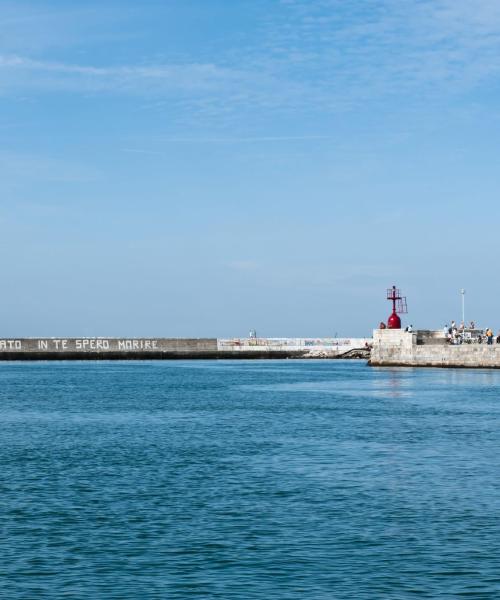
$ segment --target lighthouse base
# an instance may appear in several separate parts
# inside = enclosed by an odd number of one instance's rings
[[[390,315],[390,316],[388,320],[388,329],[401,329],[401,320],[399,316],[394,312]]]

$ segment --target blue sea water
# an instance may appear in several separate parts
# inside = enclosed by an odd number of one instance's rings
[[[372,368],[359,361],[288,361],[240,361],[0,363],[0,597],[10,599],[78,598],[255,599],[311,599],[500,598],[500,371]]]

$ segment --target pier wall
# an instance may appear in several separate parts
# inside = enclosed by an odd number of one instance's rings
[[[348,354],[357,350],[365,350],[367,343],[371,346],[372,338],[233,338],[231,339],[218,339],[217,344],[218,350],[222,352],[245,353],[249,353],[262,352],[270,354],[281,352],[292,352],[304,355],[304,357],[337,357]]]
[[[336,358],[357,350],[366,352],[363,348],[367,339],[342,339],[326,338],[320,339],[278,338],[240,338],[228,340],[209,338],[188,339],[183,338],[98,338],[0,338],[0,360],[61,360],[136,359],[249,358]]]
[[[175,338],[19,338],[17,339],[0,339],[0,360],[52,360],[119,359],[148,358],[182,358],[194,356],[202,358],[211,356],[217,353],[217,340],[210,338],[189,339]]]
[[[500,345],[472,344],[451,345],[446,342],[444,335],[439,332],[418,332],[410,333],[399,330],[374,330],[373,347],[369,363],[374,366],[444,367],[467,368],[500,368]]]

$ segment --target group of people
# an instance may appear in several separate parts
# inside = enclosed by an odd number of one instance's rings
[[[456,322],[452,320],[450,325],[446,324],[444,327],[444,331],[445,339],[451,344],[461,344],[465,341],[467,343],[482,343],[486,341],[487,345],[492,345],[493,343],[500,344],[500,329],[498,332],[497,336],[494,335],[493,330],[489,327],[484,330],[476,329],[476,325],[474,321],[470,321],[469,325],[466,327],[463,321],[457,326]],[[405,332],[413,332],[413,326],[410,325],[405,328]],[[386,329],[387,327],[385,323],[381,322],[378,329]]]
[[[470,321],[469,326],[466,327],[463,320],[457,328],[456,322],[452,320],[450,325],[445,325],[444,330],[445,338],[452,344],[462,344],[466,338],[466,332],[468,333],[467,340],[482,343],[484,338],[489,346],[495,342],[500,345],[500,330],[495,338],[493,331],[490,327],[486,328],[484,331],[476,329],[475,321]]]

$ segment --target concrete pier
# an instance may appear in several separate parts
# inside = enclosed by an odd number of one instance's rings
[[[443,367],[466,368],[500,368],[500,344],[487,345],[484,341],[481,345],[477,343],[454,345],[448,343],[442,331],[418,331],[409,333],[402,330],[384,330],[376,329],[373,335],[373,347],[369,363],[373,366]]]
[[[289,358],[369,358],[364,344],[372,341],[365,338],[350,338],[346,339],[328,338],[238,338],[228,339],[206,338],[97,338],[0,338],[0,360],[134,360],[157,359],[176,359]]]

